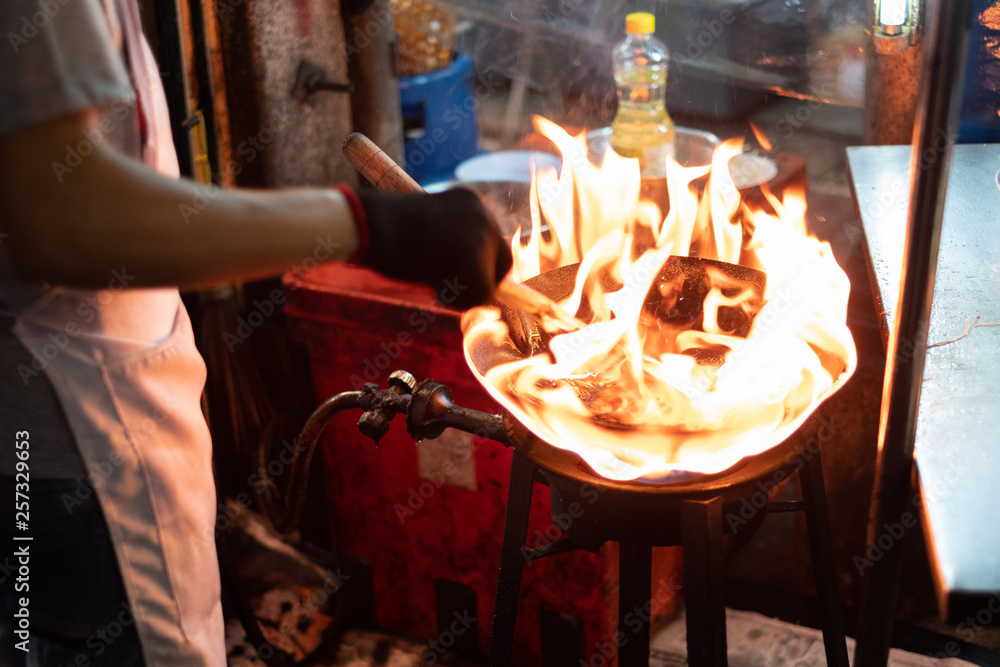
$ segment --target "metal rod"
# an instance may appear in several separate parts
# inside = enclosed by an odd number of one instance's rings
[[[908,507],[917,415],[923,374],[942,220],[956,116],[963,77],[966,37],[971,15],[971,0],[930,1],[929,24],[925,46],[925,74],[920,91],[910,167],[911,191],[904,258],[897,309],[889,342],[880,427],[878,459],[868,530],[869,544],[878,538],[879,527],[897,522]],[[897,594],[902,551],[899,542],[874,563],[863,581],[857,636],[856,667],[884,667],[888,660]]]
[[[830,527],[829,516],[820,451],[813,456],[805,461],[800,477],[801,488],[805,509],[809,546],[819,606],[826,658],[828,667],[849,667],[849,660],[847,651],[845,627],[836,570],[836,561]]]
[[[534,481],[535,466],[520,450],[513,450],[500,564],[487,665],[491,667],[507,667],[511,665],[522,572],[525,561],[524,554]]]
[[[571,538],[565,538],[554,542],[549,542],[541,546],[528,549],[524,552],[525,561],[530,562],[542,558],[563,553],[574,551],[580,548],[575,544]]]
[[[775,501],[767,503],[764,508],[766,513],[783,513],[804,511],[805,507],[801,501],[792,500],[790,501]]]
[[[622,542],[619,546],[619,570],[618,635],[615,640],[619,647],[618,667],[648,667],[650,660],[650,606],[652,567],[652,546]]]
[[[460,406],[452,405],[447,414],[441,419],[441,423],[453,428],[481,437],[487,438],[505,445],[509,445],[509,439],[501,415],[488,413]]]
[[[722,498],[715,497],[707,500],[684,500],[681,508],[686,616],[688,663],[691,667],[724,667],[728,665],[723,564],[722,529]]]

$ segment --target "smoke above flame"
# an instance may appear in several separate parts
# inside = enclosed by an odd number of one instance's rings
[[[727,141],[716,149],[710,166],[683,167],[668,159],[664,197],[646,197],[637,162],[607,151],[597,163],[590,160],[586,135],[572,136],[552,122],[536,116],[535,128],[554,143],[563,157],[561,170],[547,169],[534,174],[530,197],[532,227],[526,241],[518,231],[513,240],[514,278],[547,293],[588,326],[565,334],[546,329],[545,323],[506,308],[484,307],[467,312],[462,321],[466,361],[488,392],[533,433],[554,446],[576,452],[598,475],[617,480],[665,481],[685,473],[715,473],[781,442],[804,422],[814,408],[847,381],[856,366],[856,351],[845,321],[850,284],[827,244],[807,233],[804,193],[786,190],[782,200],[765,191],[766,204],[756,210],[743,201],[729,174],[728,161],[742,151],[742,141]]]

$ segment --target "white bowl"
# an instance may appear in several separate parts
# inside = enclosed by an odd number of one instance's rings
[[[478,155],[459,164],[455,171],[455,179],[460,182],[501,182],[530,183],[533,166],[537,171],[548,167],[559,169],[561,165],[561,157],[543,151],[510,150]]]

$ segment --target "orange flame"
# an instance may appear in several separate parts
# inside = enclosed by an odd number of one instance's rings
[[[750,127],[761,148],[763,148],[765,152],[772,152],[773,147],[770,141],[758,127],[753,122],[749,122]]]
[[[462,321],[466,359],[483,386],[525,426],[549,444],[576,452],[599,474],[612,479],[662,481],[681,471],[715,473],[781,442],[805,421],[811,411],[849,378],[856,364],[856,350],[845,323],[849,284],[827,244],[806,233],[804,193],[793,193],[782,200],[766,194],[772,213],[748,210],[729,174],[728,161],[742,151],[742,141],[730,140],[717,147],[703,194],[694,183],[709,173],[709,166],[685,168],[668,159],[666,185],[669,202],[665,215],[655,203],[642,199],[638,162],[607,151],[601,164],[590,162],[585,134],[573,137],[552,122],[536,117],[535,127],[561,150],[563,167],[536,172],[531,187],[532,230],[526,243],[515,233],[513,278],[546,282],[557,268],[579,263],[571,289],[553,295],[563,308],[589,324],[578,331],[559,334],[490,306],[467,312]]]

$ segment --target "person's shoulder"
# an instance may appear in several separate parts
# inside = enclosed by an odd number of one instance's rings
[[[134,95],[121,55],[122,29],[117,13],[109,0],[3,0],[0,4],[0,34],[11,52],[0,59],[0,135],[67,113],[106,106]]]

